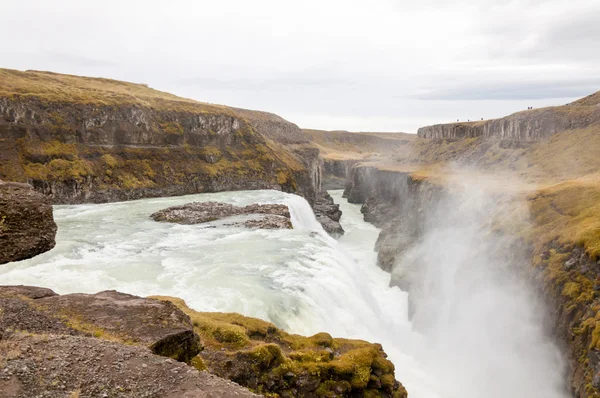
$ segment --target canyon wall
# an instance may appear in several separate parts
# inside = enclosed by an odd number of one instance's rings
[[[559,225],[572,216],[578,224],[586,224],[582,219],[590,205],[600,194],[595,188],[567,185],[523,196],[518,204],[528,209],[522,217],[526,220],[518,224],[510,206],[500,209],[492,207],[489,216],[495,243],[485,255],[521,265],[526,258],[525,265],[513,268],[513,274],[522,274],[525,281],[533,286],[544,300],[548,315],[543,320],[569,355],[569,384],[575,397],[599,397],[600,384],[600,315],[597,310],[600,300],[600,261],[594,251],[586,250],[587,242],[574,240],[574,230],[564,230],[564,235],[556,235]],[[379,267],[391,273],[390,284],[410,292],[409,313],[414,315],[416,302],[422,298],[422,274],[421,263],[418,259],[406,260],[407,253],[418,245],[436,213],[446,219],[446,213],[440,213],[439,203],[455,196],[453,184],[462,185],[458,180],[441,183],[422,178],[410,173],[381,170],[376,167],[359,165],[350,170],[345,194],[351,203],[361,203],[365,219],[382,229],[376,244]],[[511,204],[513,193],[496,191],[493,198],[501,203],[503,196]],[[464,200],[456,195],[454,202]],[[444,208],[443,212],[453,212]]]
[[[597,105],[586,106],[566,105],[563,106],[524,111],[499,119],[481,121],[444,124],[423,127],[418,130],[418,136],[427,139],[445,139],[454,140],[479,137],[510,141],[537,141],[551,136],[561,131],[579,129],[600,123],[600,109]]]
[[[274,115],[195,102],[150,89],[145,86],[103,79],[84,78],[41,72],[22,72],[1,70],[0,79],[0,179],[31,183],[39,191],[51,197],[54,203],[103,202],[147,197],[246,189],[278,189],[303,195],[312,203],[320,189],[320,173],[317,150],[306,149],[307,143],[298,127]]]

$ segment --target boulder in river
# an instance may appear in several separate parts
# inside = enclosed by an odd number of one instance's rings
[[[217,202],[194,202],[183,205],[170,207],[152,214],[151,218],[156,221],[163,222],[169,222],[190,225],[210,222],[220,220],[229,221],[225,219],[231,218],[231,222],[224,224],[232,226],[243,226],[249,228],[274,229],[292,229],[292,224],[290,218],[289,208],[283,204],[253,204],[243,207],[235,206],[230,204]],[[236,216],[249,216],[249,218],[242,219],[238,218],[232,218]]]

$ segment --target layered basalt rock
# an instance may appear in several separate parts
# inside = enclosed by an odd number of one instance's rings
[[[260,115],[265,123],[250,123],[253,111],[241,111],[226,107],[200,103],[153,90],[145,86],[105,79],[95,79],[40,72],[24,72],[0,70],[0,133],[4,138],[0,145],[0,179],[31,183],[36,189],[51,197],[54,203],[81,203],[114,201],[150,197],[245,189],[274,189],[300,193],[312,202],[320,187],[313,176],[318,170],[307,170],[301,158],[282,143],[274,141],[299,128],[271,114]]]
[[[567,130],[580,129],[600,123],[600,109],[595,105],[582,104],[578,106],[571,104],[563,106],[524,111],[499,119],[482,121],[444,124],[423,127],[418,130],[418,136],[427,139],[448,139],[452,140],[481,137],[491,139],[509,141],[538,141],[549,137],[559,132]]]
[[[328,190],[341,189],[345,189],[346,179],[350,173],[350,169],[359,161],[354,159],[348,160],[324,159],[322,167],[323,173],[323,188]]]
[[[34,191],[31,185],[0,181],[0,264],[26,259],[47,251],[54,247],[57,228],[53,218],[52,207],[49,199],[38,192]]]

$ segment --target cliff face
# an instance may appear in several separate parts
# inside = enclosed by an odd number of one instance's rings
[[[8,183],[0,181],[0,264],[30,258],[53,248],[55,244],[55,237],[57,228],[54,222],[50,201],[40,193],[36,192],[28,184]]]
[[[38,190],[50,196],[54,203],[102,202],[146,197],[245,189],[279,189],[289,192],[298,192],[312,202],[320,187],[319,168],[310,156],[306,160],[277,140],[300,131],[296,126],[274,115],[262,114],[252,118],[253,112],[195,102],[152,90],[144,86],[102,79],[93,79],[39,72],[21,72],[2,70],[0,74],[0,137],[0,178],[31,183]]]
[[[442,124],[424,127],[418,130],[418,136],[427,139],[448,139],[453,140],[479,137],[510,141],[538,141],[551,136],[561,131],[585,128],[592,125],[600,123],[600,108],[595,105],[587,105],[593,102],[587,102],[577,105],[567,105],[520,112],[500,119],[474,122]]]
[[[504,196],[511,205],[516,192],[526,201],[513,204],[522,210],[513,213],[508,207],[491,206],[484,217],[490,220],[495,243],[489,246],[486,256],[526,266],[513,268],[514,274],[523,274],[528,283],[539,290],[547,305],[549,327],[568,353],[570,386],[575,397],[599,397],[600,381],[600,303],[600,246],[598,238],[600,191],[596,179],[588,178],[566,182],[541,189],[533,189],[529,186],[515,187],[505,177],[480,186],[491,190],[494,200],[501,204]],[[460,178],[441,182],[432,176],[416,173],[382,170],[372,166],[358,165],[351,170],[345,194],[355,203],[363,203],[362,210],[366,219],[382,229],[376,244],[379,267],[391,273],[391,283],[410,293],[410,313],[414,312],[416,302],[421,299],[421,263],[407,254],[424,238],[424,233],[431,225],[449,217],[450,212],[460,217],[459,209],[446,208],[440,213],[439,203],[454,196],[453,203],[460,203],[464,198],[455,195],[454,185],[462,186]],[[493,178],[471,175],[465,178]],[[526,219],[520,225],[515,221],[520,218]]]

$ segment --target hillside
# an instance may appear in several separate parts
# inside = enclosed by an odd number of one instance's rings
[[[146,197],[241,189],[275,188],[304,195],[312,204],[319,190],[317,152],[307,147],[307,141],[298,127],[272,114],[198,102],[155,90],[144,85],[99,78],[82,77],[45,72],[0,69],[0,179],[30,183],[38,190],[52,197],[55,203],[101,202]]]

